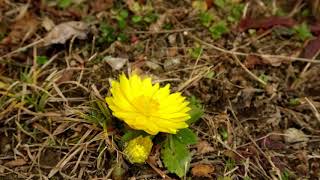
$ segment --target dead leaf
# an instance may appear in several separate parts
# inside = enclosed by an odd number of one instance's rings
[[[141,4],[140,3],[135,1],[136,0],[126,0],[126,4],[127,4],[129,10],[133,12],[133,13],[137,15],[141,15],[142,11],[142,9],[143,9]]]
[[[173,57],[177,55],[178,53],[178,48],[174,47],[171,47],[167,49],[167,53],[168,57]]]
[[[310,171],[309,170],[308,164],[300,164],[296,166],[296,171],[298,172],[299,176],[303,176],[307,175]]]
[[[53,29],[55,25],[55,24],[49,17],[45,16],[43,19],[41,24],[43,28],[45,28],[46,31],[49,31]]]
[[[271,28],[275,26],[282,26],[289,27],[293,27],[296,23],[292,18],[284,17],[271,16],[263,19],[253,19],[249,17],[243,19],[239,22],[238,29],[241,32],[243,32],[249,29],[267,29]]]
[[[215,1],[212,0],[205,0],[205,1],[207,5],[208,10],[209,9],[213,6],[213,2]]]
[[[26,12],[23,17],[15,21],[10,27],[10,32],[7,37],[5,37],[2,41],[2,43],[6,42],[7,43],[11,43],[15,44],[26,40],[32,36],[36,31],[39,23],[36,16],[35,17],[32,13]]]
[[[197,149],[197,152],[201,154],[205,154],[211,152],[215,151],[214,150],[214,148],[206,141],[201,141],[196,145]]]
[[[270,137],[267,137],[263,139],[262,140],[261,144],[263,148],[274,150],[280,150],[285,148],[285,144],[282,142],[280,141],[282,140],[275,140]]]
[[[193,176],[202,177],[206,177],[210,178],[212,173],[214,172],[214,167],[212,165],[206,164],[198,164],[196,165],[192,168],[191,172]]]
[[[11,167],[23,166],[24,165],[28,163],[23,159],[21,158],[18,159],[16,159],[5,163],[4,166]]]
[[[90,1],[90,5],[92,10],[95,12],[99,12],[109,9],[113,7],[113,0],[96,0],[94,1]]]
[[[112,68],[114,70],[120,70],[126,63],[127,61],[128,63],[128,58],[124,58],[116,57],[106,56],[103,60],[109,64]]]
[[[311,32],[316,35],[320,35],[320,23],[316,23],[318,24],[313,24],[309,26]]]
[[[75,37],[79,39],[86,39],[87,35],[88,31],[89,33],[89,28],[88,24],[85,23],[80,21],[72,21],[68,22],[65,22],[60,24],[56,26],[44,37],[43,42],[44,40],[44,45],[47,46],[53,44],[59,44],[57,43],[63,44],[68,40],[72,38],[73,37]]]
[[[320,36],[319,36],[315,39],[310,40],[304,49],[302,57],[303,56],[304,58],[308,58],[310,59],[317,55],[318,51],[319,53],[320,47]]]
[[[304,132],[295,128],[289,128],[284,131],[285,136],[284,138],[287,143],[288,143],[305,142],[309,140],[309,138],[303,133]]]
[[[253,55],[250,55],[246,56],[246,58],[244,64],[247,68],[251,69],[255,67],[256,65],[260,65],[264,63],[261,62],[261,59],[257,56]]]
[[[69,81],[71,80],[74,73],[74,71],[69,69],[67,69],[63,71],[61,77],[55,82],[58,84],[63,83],[61,82]]]

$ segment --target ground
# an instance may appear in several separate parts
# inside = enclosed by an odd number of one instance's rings
[[[148,161],[143,164],[132,164],[123,157],[122,150],[123,123],[111,115],[104,98],[109,95],[110,80],[118,78],[119,74],[134,72],[151,77],[162,85],[170,83],[173,92],[178,91],[203,110],[201,118],[189,126],[197,136],[197,143],[187,146],[192,155],[190,166],[185,174],[186,179],[318,179],[320,175],[320,62],[317,57],[320,48],[319,1],[279,1],[206,0],[162,1],[132,0],[122,1],[102,0],[86,1],[58,0],[24,1],[0,0],[0,179],[161,179],[161,175],[168,179],[180,179],[177,175],[167,170],[160,157],[160,148],[164,135],[158,135]]]

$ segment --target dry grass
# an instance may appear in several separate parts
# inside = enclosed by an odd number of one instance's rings
[[[0,1],[0,20],[10,25],[14,17],[23,16],[25,4],[29,6],[28,12],[36,14],[39,20],[44,19],[43,11],[57,24],[61,22],[82,19],[92,15],[97,23],[92,24],[88,38],[84,40],[73,39],[62,45],[38,46],[36,42],[44,36],[44,30],[40,28],[27,38],[23,36],[18,43],[1,42],[0,49],[0,179],[143,179],[178,178],[164,169],[159,159],[159,148],[154,148],[156,164],[149,162],[143,165],[132,165],[123,158],[120,141],[122,124],[112,116],[104,100],[108,94],[109,80],[122,72],[128,72],[134,69],[141,73],[151,75],[156,82],[171,83],[174,91],[181,91],[188,96],[196,96],[203,104],[206,113],[201,120],[192,126],[199,138],[199,144],[189,148],[193,153],[191,168],[199,164],[210,164],[215,169],[209,178],[228,177],[235,179],[288,179],[286,175],[293,179],[300,177],[310,179],[319,177],[320,133],[319,113],[320,105],[320,60],[303,58],[299,56],[305,45],[295,37],[286,38],[275,37],[269,29],[261,34],[238,33],[235,29],[218,40],[213,40],[210,34],[200,23],[190,3],[156,1],[154,5],[155,11],[161,14],[170,11],[166,21],[172,24],[172,30],[150,31],[146,28],[129,24],[126,31],[132,40],[124,43],[117,41],[110,44],[97,44],[99,23],[110,19],[110,10],[95,12],[94,9],[86,11],[72,7],[65,10],[52,7],[40,8],[37,2]],[[295,128],[303,131],[308,138],[308,142],[287,143],[284,137],[288,136],[285,129]],[[102,60],[105,55],[128,58],[129,62],[120,70],[114,70]],[[261,8],[269,15],[274,7],[260,1],[246,5],[246,13],[255,8]],[[189,50],[199,45],[203,50],[195,60],[190,55]],[[265,61],[248,66],[248,59],[251,55]],[[48,57],[46,63],[41,65],[36,63],[39,55]],[[299,11],[295,10],[289,16],[299,16]],[[90,2],[84,1],[84,6],[89,7]],[[187,176],[196,179],[193,175],[190,171]],[[139,40],[133,43],[133,37]],[[7,33],[14,29],[8,28]]]

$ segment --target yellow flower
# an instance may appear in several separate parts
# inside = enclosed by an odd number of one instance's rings
[[[124,153],[129,161],[132,163],[142,163],[146,161],[150,153],[153,144],[151,139],[149,138],[151,137],[144,137],[141,136],[129,141],[124,150]]]
[[[163,132],[175,134],[180,129],[188,127],[186,122],[190,117],[188,113],[191,110],[188,106],[189,103],[185,99],[179,92],[170,94],[170,85],[168,84],[164,87],[160,87],[158,82],[153,86],[150,78],[143,79],[135,74],[128,78],[123,74],[122,74],[119,81],[111,81],[111,97],[106,97],[106,101],[112,111],[114,116],[126,122],[132,129],[143,130],[148,133],[154,135],[159,132]]]

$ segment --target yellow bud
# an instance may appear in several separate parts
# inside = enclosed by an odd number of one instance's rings
[[[153,145],[152,141],[149,136],[143,137],[144,136],[140,136],[136,138],[129,141],[124,150],[124,153],[129,161],[132,163],[144,163],[147,159],[149,155]]]

